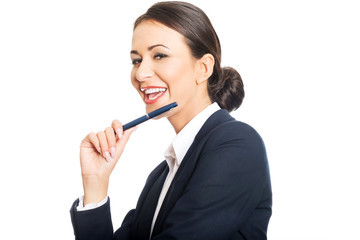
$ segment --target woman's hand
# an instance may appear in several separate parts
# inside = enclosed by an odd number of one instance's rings
[[[104,199],[107,195],[109,177],[121,155],[130,136],[134,129],[130,129],[124,132],[122,130],[122,125],[118,120],[114,120],[111,127],[107,128],[103,131],[98,132],[97,134],[93,133],[88,134],[82,141],[80,147],[80,161],[82,174],[84,193],[84,206],[88,203],[97,203]],[[116,131],[116,136],[114,132],[114,131]]]

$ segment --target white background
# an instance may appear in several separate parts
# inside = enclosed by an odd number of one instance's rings
[[[359,227],[360,223],[359,131],[360,31],[360,9],[355,1],[309,1],[199,1],[194,2],[209,15],[220,38],[223,49],[223,65],[230,65],[239,71],[245,83],[246,96],[242,107],[231,115],[253,126],[262,136],[267,147],[273,187],[273,215],[269,224],[268,239],[287,239],[360,239]],[[82,192],[79,162],[79,143],[87,133],[104,129],[116,118],[126,122],[145,113],[143,103],[131,85],[129,78],[131,67],[129,52],[131,47],[132,25],[135,19],[151,5],[153,1],[15,1],[5,0],[0,2],[0,102],[1,106],[0,129],[0,196],[1,239],[73,239],[69,210],[72,203]],[[112,176],[110,190],[114,228],[119,227],[125,214],[135,205],[148,173],[163,159],[163,152],[175,135],[169,123],[165,119],[145,123],[134,133],[123,156]]]

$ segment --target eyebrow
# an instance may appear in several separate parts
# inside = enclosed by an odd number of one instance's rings
[[[168,47],[162,44],[157,44],[153,45],[149,47],[148,46],[148,51],[151,51],[153,48],[158,47],[163,47],[169,49]],[[139,54],[137,50],[131,50],[130,54],[137,54],[138,55]]]

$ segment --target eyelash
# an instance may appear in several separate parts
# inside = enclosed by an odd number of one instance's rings
[[[138,58],[139,59],[133,59],[132,62],[133,65],[137,65],[137,64],[141,63],[142,59]]]
[[[158,53],[154,55],[154,59],[156,60],[160,60],[164,58],[168,57],[168,55],[160,53]],[[132,62],[133,65],[136,65],[142,62],[142,59],[140,58],[135,58],[137,59],[133,59]]]
[[[158,53],[156,54],[155,54],[154,58],[158,60],[160,60],[168,56],[166,54]]]

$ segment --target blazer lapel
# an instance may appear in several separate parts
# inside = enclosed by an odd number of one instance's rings
[[[163,203],[156,221],[152,235],[155,236],[162,231],[163,226],[167,216],[185,189],[188,183],[197,164],[197,160],[206,141],[205,140],[207,135],[216,128],[224,123],[234,120],[226,110],[221,109],[210,116],[208,120],[204,124],[196,136],[192,144],[186,154],[171,184],[168,191]]]
[[[145,240],[149,240],[152,221],[162,187],[167,175],[169,170],[165,161],[154,170],[152,174],[150,175],[144,188],[140,196],[136,209],[136,215],[133,222],[132,229],[132,239]]]

